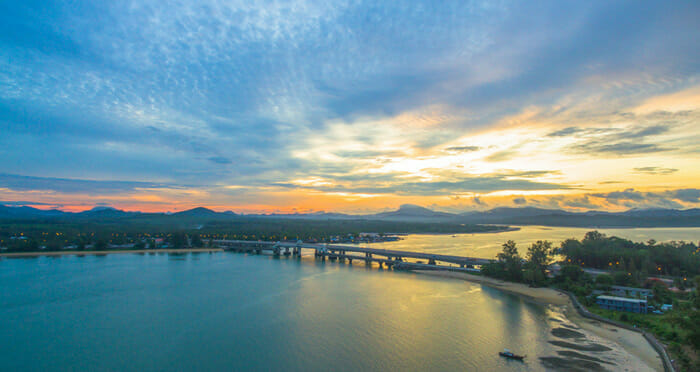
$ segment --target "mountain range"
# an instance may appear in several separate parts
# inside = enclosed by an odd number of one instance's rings
[[[700,227],[700,209],[635,209],[616,213],[599,211],[577,212],[529,207],[514,208],[502,207],[484,211],[471,211],[457,214],[437,211],[415,205],[405,204],[395,211],[364,215],[355,215],[319,212],[306,214],[271,214],[241,215],[230,211],[224,212],[216,212],[208,208],[200,207],[175,213],[153,213],[129,212],[109,207],[97,207],[86,211],[74,213],[55,209],[45,210],[24,206],[10,206],[0,205],[0,220],[64,220],[73,221],[150,220],[155,219],[162,222],[189,220],[201,222],[214,221],[223,221],[250,218],[288,218],[318,220],[355,220],[479,224],[529,225],[595,227]]]

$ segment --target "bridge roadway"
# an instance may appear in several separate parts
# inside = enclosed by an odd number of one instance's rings
[[[233,250],[256,251],[272,251],[279,255],[281,249],[285,249],[285,253],[289,255],[289,249],[293,249],[293,254],[300,254],[302,248],[307,249],[314,249],[317,256],[327,256],[331,258],[370,260],[382,263],[383,262],[389,264],[396,262],[401,262],[405,258],[421,259],[427,260],[429,264],[435,265],[436,261],[454,264],[464,267],[487,264],[493,261],[489,259],[437,254],[417,252],[381,249],[344,245],[280,242],[259,241],[225,240],[213,240],[214,243]],[[347,255],[348,252],[359,253],[364,253],[364,257],[353,256]],[[373,257],[374,255],[386,257],[388,259],[381,259]]]

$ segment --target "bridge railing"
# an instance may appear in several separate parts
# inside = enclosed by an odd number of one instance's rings
[[[337,251],[362,253],[397,258],[406,258],[425,259],[431,261],[438,261],[461,265],[483,265],[491,262],[494,260],[479,258],[458,256],[407,251],[391,250],[364,247],[344,245],[318,244],[311,243],[289,242],[254,241],[239,240],[215,240],[212,242],[223,245],[249,245],[277,247],[286,248],[302,248],[313,249],[318,252]]]

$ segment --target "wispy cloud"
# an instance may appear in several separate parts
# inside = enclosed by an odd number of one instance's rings
[[[36,177],[5,174],[0,174],[0,188],[4,188],[16,191],[50,191],[68,194],[89,194],[108,195],[134,191],[140,189],[172,188],[172,185],[159,184],[143,182],[121,181],[105,181],[41,177]]]
[[[666,175],[674,173],[678,171],[678,169],[674,168],[669,168],[650,166],[646,166],[648,167],[643,167],[633,168],[634,172],[643,174],[660,175]]]
[[[447,147],[445,150],[449,152],[470,152],[477,151],[481,149],[481,147],[477,146],[453,146],[451,147]]]

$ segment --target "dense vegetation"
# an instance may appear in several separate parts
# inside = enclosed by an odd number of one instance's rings
[[[586,267],[600,269],[609,269],[629,273],[637,281],[650,275],[669,275],[677,277],[692,277],[700,274],[700,251],[695,243],[681,242],[658,243],[652,240],[646,243],[636,243],[619,237],[608,237],[596,231],[587,232],[583,240],[569,239],[562,243],[559,253],[565,256],[566,262]]]
[[[333,237],[357,236],[361,232],[373,232],[382,234],[401,233],[467,233],[493,231],[503,227],[476,225],[358,220],[324,220],[284,218],[235,216],[231,218],[173,217],[166,222],[161,218],[143,218],[113,219],[79,222],[56,219],[44,220],[0,221],[0,246],[12,252],[25,252],[41,250],[58,250],[70,247],[79,250],[89,245],[92,249],[103,249],[110,245],[135,244],[147,244],[151,239],[162,238],[171,246],[177,248],[185,246],[186,237],[192,240],[192,245],[199,244],[205,245],[211,239],[267,240],[271,241],[286,240],[300,240],[316,242],[330,242]]]
[[[482,266],[482,273],[485,275],[511,281],[519,282],[523,282],[536,286],[546,284],[546,271],[553,258],[553,251],[551,242],[547,241],[538,241],[530,246],[527,251],[525,260],[522,259],[517,250],[516,243],[511,240],[503,244],[503,251],[497,255],[498,260],[490,264]]]

